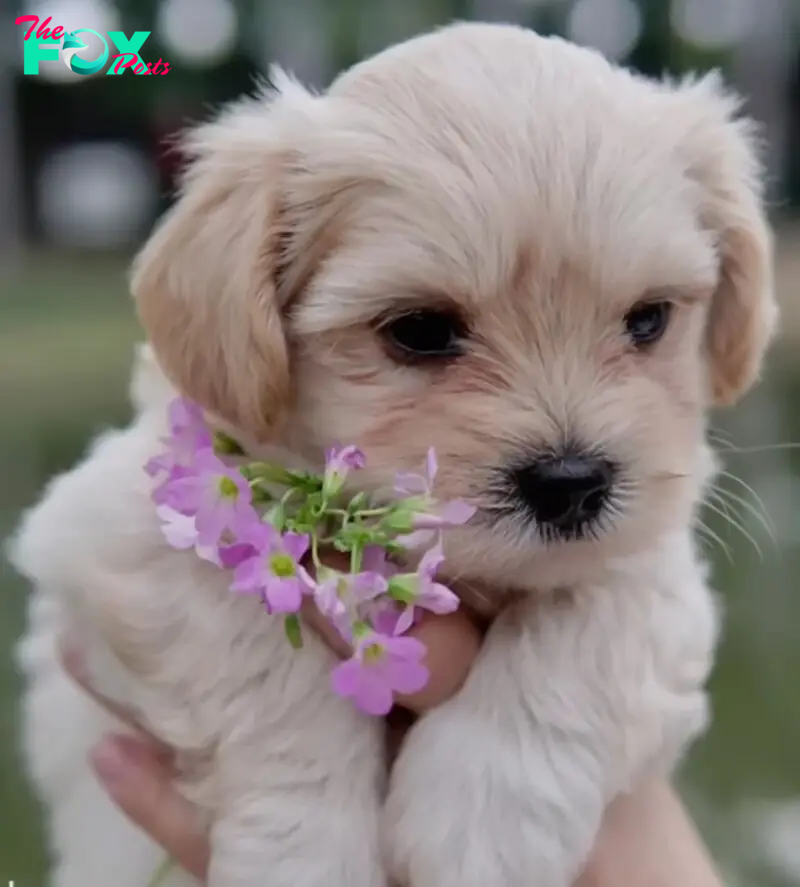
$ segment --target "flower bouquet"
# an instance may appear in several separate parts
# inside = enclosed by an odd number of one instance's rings
[[[201,558],[231,573],[231,592],[258,596],[268,614],[282,617],[289,642],[298,649],[303,644],[299,613],[305,598],[310,598],[352,648],[352,657],[334,667],[331,688],[369,714],[384,715],[392,708],[394,693],[415,693],[426,684],[429,674],[422,661],[426,652],[423,643],[405,635],[423,609],[440,614],[454,611],[460,602],[453,592],[434,578],[443,561],[441,530],[467,522],[475,510],[461,500],[440,503],[432,495],[437,466],[434,450],[429,450],[425,475],[399,473],[395,480],[393,500],[382,504],[363,492],[351,496],[345,492],[347,476],[365,466],[365,455],[353,445],[329,450],[322,475],[292,471],[265,461],[249,461],[242,447],[232,438],[209,427],[198,404],[179,398],[169,405],[169,436],[164,439],[165,452],[150,460],[144,468],[156,483],[152,494],[167,542],[175,549],[192,550]],[[390,558],[428,545],[415,572],[402,572]],[[332,548],[349,556],[349,571],[336,570],[322,564],[320,551]]]

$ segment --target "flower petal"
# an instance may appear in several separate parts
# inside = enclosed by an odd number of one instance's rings
[[[415,620],[415,609],[414,605],[407,605],[397,619],[393,629],[392,634],[396,635],[402,635],[411,628]]]
[[[306,594],[312,594],[314,590],[315,586],[314,580],[307,570],[303,566],[298,564],[296,567],[296,577],[299,581],[301,588],[301,593]]]
[[[340,599],[337,592],[337,584],[336,580],[330,579],[324,582],[317,584],[313,593],[315,603],[320,612],[328,618],[337,618],[343,616],[346,611],[345,605]]]
[[[417,605],[437,614],[444,614],[453,612],[459,608],[460,601],[456,594],[448,587],[439,583],[431,583],[424,593],[417,601]]]
[[[408,496],[423,495],[427,493],[429,489],[429,485],[425,478],[417,474],[406,472],[400,472],[396,475],[394,487],[396,492]]]
[[[285,532],[281,538],[282,546],[284,551],[291,556],[293,560],[298,561],[305,555],[308,550],[310,542],[310,538],[308,534],[300,534],[293,532]]]
[[[157,506],[156,512],[162,523],[162,531],[169,545],[178,550],[185,550],[192,547],[196,544],[198,536],[194,518],[183,514],[167,505]]]
[[[442,504],[438,509],[438,515],[445,524],[452,526],[457,526],[467,523],[476,513],[477,509],[464,501],[458,499]]]
[[[426,464],[429,489],[433,487],[433,484],[438,471],[438,463],[434,447],[428,449]]]
[[[388,588],[388,583],[386,579],[378,573],[370,572],[362,572],[350,578],[350,586],[358,603],[363,603],[373,599],[385,593]]]
[[[334,668],[331,674],[331,685],[334,692],[341,696],[347,697],[354,696],[361,681],[362,664],[354,657],[341,663]]]
[[[265,589],[265,596],[271,612],[276,613],[294,613],[298,611],[302,603],[302,592],[300,582],[294,577],[287,577],[283,578],[271,577],[267,582]]]
[[[432,579],[444,559],[441,543],[440,539],[435,545],[424,554],[420,561],[418,571],[424,584]]]
[[[266,581],[266,574],[262,557],[256,556],[242,562],[235,568],[233,581],[230,587],[233,592],[256,593],[262,590]]]
[[[363,669],[360,678],[354,697],[357,707],[368,714],[379,716],[387,715],[394,704],[392,688],[385,680],[379,670],[367,667]]]
[[[221,505],[216,507],[203,506],[197,513],[195,518],[197,531],[197,540],[199,545],[206,546],[217,545],[229,522],[228,510]]]
[[[424,657],[427,651],[425,645],[417,639],[408,637],[395,637],[385,639],[385,645],[390,656],[410,661],[418,661]]]
[[[259,552],[264,553],[272,550],[278,542],[280,535],[272,525],[260,519],[257,513],[253,510],[250,516],[241,515],[241,520],[236,520],[235,532],[238,542],[250,545]]]
[[[220,567],[222,567],[223,563],[220,556],[220,550],[215,547],[208,547],[198,546],[195,550],[200,559],[208,562]]]
[[[414,551],[426,546],[435,540],[437,535],[435,530],[429,529],[421,529],[412,533],[397,537],[395,541],[404,548],[409,551]]]
[[[218,555],[220,566],[229,569],[235,568],[248,559],[252,558],[256,555],[256,551],[252,545],[237,542],[233,544],[221,546],[218,551]]]
[[[401,659],[391,661],[388,667],[392,689],[396,692],[406,694],[416,693],[427,685],[430,675],[429,670],[422,664]]]
[[[387,601],[384,605],[380,602],[375,602],[374,607],[374,611],[369,613],[367,618],[375,631],[381,634],[391,636],[395,634],[399,634],[397,627],[401,614],[400,609],[395,605],[393,601]]]
[[[362,559],[362,568],[364,572],[383,574],[386,563],[386,552],[380,545],[369,545],[364,548]]]
[[[149,476],[154,477],[162,473],[169,473],[175,464],[174,456],[170,453],[164,453],[153,457],[145,463],[144,470]]]

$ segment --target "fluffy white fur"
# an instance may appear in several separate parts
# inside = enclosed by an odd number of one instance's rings
[[[212,838],[211,887],[385,887],[390,878],[407,887],[568,887],[584,864],[606,805],[647,772],[668,770],[706,721],[705,681],[712,663],[717,618],[691,538],[692,517],[713,464],[703,436],[707,406],[734,401],[754,380],[774,322],[770,248],[750,130],[715,80],[660,85],[613,67],[595,53],[509,26],[457,25],[396,47],[350,70],[320,97],[281,77],[276,89],[237,104],[191,135],[183,194],[138,258],[132,287],[153,349],[139,355],[133,425],[101,437],[81,466],[55,480],[25,520],[14,547],[15,562],[34,584],[29,629],[19,657],[26,676],[25,744],[33,778],[49,810],[55,887],[145,887],[161,852],[121,818],[94,782],[84,758],[111,723],[61,672],[53,654],[57,632],[68,626],[82,634],[98,686],[134,709],[147,727],[182,753],[185,788],[207,814]],[[364,486],[382,485],[399,468],[418,469],[430,444],[440,453],[442,497],[464,496],[479,508],[479,518],[446,538],[447,567],[466,604],[496,615],[470,679],[454,699],[418,721],[387,780],[381,723],[360,715],[327,688],[332,655],[310,636],[302,653],[293,651],[256,601],[227,592],[227,577],[191,555],[168,550],[160,534],[142,464],[159,449],[166,403],[177,388],[250,443],[296,463],[318,465],[322,448],[335,440],[359,443],[370,458]],[[617,507],[596,539],[544,544],[530,528],[499,512],[491,494],[492,473],[523,452],[556,447],[575,437],[614,455],[626,474]],[[475,332],[462,359],[440,368],[399,365],[374,329],[389,314],[431,304],[456,305]],[[666,337],[645,354],[630,349],[621,320],[636,302],[657,296],[675,304]],[[175,872],[168,887],[191,883]]]

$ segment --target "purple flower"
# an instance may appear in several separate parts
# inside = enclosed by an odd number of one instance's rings
[[[408,472],[401,472],[396,475],[395,482],[395,491],[404,496],[431,496],[433,485],[438,469],[438,464],[434,448],[429,448],[427,455],[425,476]]]
[[[358,470],[363,468],[366,463],[366,459],[364,453],[352,444],[343,448],[332,448],[326,452],[326,462],[323,477],[323,492],[325,496],[330,497],[337,495],[343,487],[347,476],[351,470]]]
[[[192,469],[186,473],[181,469],[176,477],[173,472],[167,482],[161,485],[154,495],[159,504],[165,504],[185,515],[194,516],[198,535],[198,543],[203,546],[217,545],[224,533],[228,532],[236,539],[248,526],[258,519],[251,505],[251,491],[248,483],[237,469],[227,466],[210,450],[204,450],[196,456]]]
[[[448,587],[435,581],[434,577],[444,558],[441,545],[437,544],[422,557],[417,572],[392,577],[389,582],[389,594],[395,599],[407,605],[397,622],[394,633],[401,634],[408,630],[413,624],[417,607],[439,614],[451,613],[459,607],[459,599]]]
[[[165,506],[180,513],[185,513],[180,506],[185,499],[181,487],[174,482],[184,479],[195,477],[195,473],[191,468],[174,463],[170,454],[166,454],[150,460],[144,468],[152,476],[163,471],[166,475],[155,488],[152,494],[153,501],[159,506]]]
[[[430,513],[417,513],[412,520],[415,529],[437,529],[461,525],[469,521],[476,512],[476,508],[459,499],[437,505]]]
[[[169,545],[176,550],[188,550],[194,548],[199,557],[218,566],[223,566],[219,551],[216,546],[203,546],[198,544],[198,535],[195,518],[191,516],[182,514],[166,505],[161,505],[156,510],[158,515],[162,522],[161,529]]]
[[[227,569],[233,569],[239,566],[240,564],[254,556],[256,549],[249,543],[236,542],[228,545],[220,545],[218,554],[221,566]]]
[[[415,550],[433,544],[437,538],[441,536],[440,531],[445,528],[464,524],[475,514],[476,509],[462,500],[453,500],[442,504],[433,504],[430,511],[422,511],[411,514],[409,520],[412,532],[398,536],[395,541],[407,550]]]
[[[362,609],[364,619],[377,633],[392,636],[400,634],[397,630],[397,625],[402,614],[402,611],[396,602],[384,595],[369,602]]]
[[[179,457],[185,455],[190,458],[196,452],[213,446],[213,440],[212,435],[206,423],[201,406],[185,398],[179,398],[172,401],[168,408],[168,419],[170,434],[168,440],[170,447]]]
[[[196,403],[183,398],[172,400],[168,408],[168,420],[170,435],[162,440],[168,451],[151,459],[145,464],[145,470],[152,476],[170,472],[177,466],[191,467],[198,453],[213,448],[213,437],[205,421],[202,410]]]
[[[337,666],[332,673],[331,681],[334,692],[344,697],[352,697],[356,705],[364,712],[375,715],[386,715],[393,706],[395,692],[406,694],[417,692],[428,682],[429,670],[421,663],[426,651],[422,643],[412,638],[387,636],[370,630],[360,637],[356,644],[353,657]]]
[[[346,640],[352,641],[352,624],[354,619],[365,618],[370,610],[370,605],[386,593],[388,586],[387,579],[378,571],[365,571],[354,575],[323,567],[319,570],[313,593],[316,604],[321,613],[327,617]]]
[[[386,550],[378,545],[370,545],[364,548],[362,556],[362,568],[365,572],[372,573],[376,573],[386,577],[390,576],[397,572],[397,567],[388,560]]]
[[[398,543],[409,550],[432,544],[437,535],[433,531],[466,523],[474,514],[476,509],[462,500],[454,500],[444,503],[437,503],[432,494],[433,485],[438,471],[438,465],[434,449],[428,450],[425,476],[404,472],[397,474],[395,482],[395,491],[407,498],[398,505],[397,511],[388,516],[387,525],[403,534],[396,539]]]
[[[300,563],[309,546],[309,536],[288,532],[282,535],[269,524],[261,523],[257,531],[251,530],[248,541],[253,545],[253,553],[236,566],[231,590],[239,592],[261,594],[269,613],[296,613],[301,607],[303,595],[312,591],[314,587],[313,581]]]

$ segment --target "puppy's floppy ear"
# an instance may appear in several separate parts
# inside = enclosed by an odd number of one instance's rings
[[[177,204],[168,212],[134,263],[132,289],[141,319],[162,369],[180,391],[217,416],[261,438],[269,434],[279,417],[289,393],[288,352],[276,290],[282,174],[291,123],[318,100],[283,75],[279,90],[234,104],[217,119],[192,131],[184,143],[189,161]]]
[[[678,98],[687,103],[682,109],[689,114],[683,121],[689,128],[682,147],[687,153],[688,175],[699,187],[701,224],[715,236],[720,260],[719,283],[710,308],[707,335],[711,390],[716,405],[732,404],[755,382],[777,319],[773,277],[773,243],[763,200],[763,174],[758,155],[757,138],[753,122],[739,116],[741,100],[725,91],[717,73],[678,90]]]

